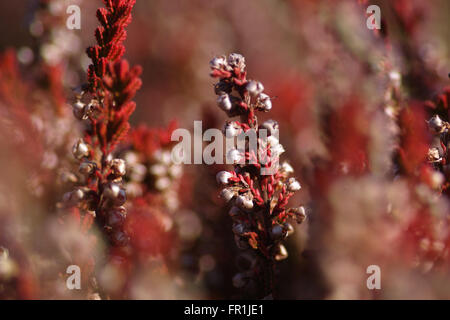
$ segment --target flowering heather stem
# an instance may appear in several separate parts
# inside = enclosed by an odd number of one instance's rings
[[[125,27],[131,22],[131,11],[136,0],[104,0],[105,8],[97,9],[97,17],[101,25],[96,30],[97,45],[88,48],[87,53],[92,62],[88,70],[88,83],[73,107],[74,116],[84,122],[86,126],[83,139],[79,139],[73,148],[74,157],[80,161],[79,171],[81,175],[79,188],[65,196],[69,205],[76,204],[97,217],[97,223],[103,228],[114,244],[122,246],[127,244],[128,237],[123,230],[123,226],[126,215],[126,210],[123,206],[126,200],[126,192],[121,182],[126,170],[125,160],[119,159],[113,159],[112,154],[116,146],[126,135],[130,126],[128,120],[135,108],[135,104],[132,100],[141,83],[139,76],[142,70],[139,66],[130,68],[128,62],[121,58],[125,50],[122,43],[126,37]]]
[[[261,297],[272,297],[276,262],[288,258],[286,249],[281,242],[294,230],[288,219],[295,219],[299,224],[305,220],[305,211],[304,207],[286,208],[288,201],[300,187],[299,182],[288,176],[294,171],[288,163],[279,164],[278,160],[284,149],[278,140],[279,128],[275,120],[269,120],[259,125],[255,112],[260,111],[267,112],[273,107],[270,97],[264,93],[264,86],[258,81],[248,80],[244,57],[234,53],[227,58],[223,56],[214,58],[210,63],[212,77],[219,78],[219,82],[215,86],[215,92],[218,96],[217,104],[230,117],[240,116],[240,121],[229,121],[225,124],[224,133],[227,139],[241,138],[253,134],[258,138],[256,150],[248,149],[248,142],[244,150],[233,149],[228,152],[227,159],[234,164],[234,171],[222,171],[217,174],[217,181],[225,187],[220,194],[231,206],[229,213],[234,222],[233,229],[237,246],[243,250],[250,250],[250,255],[244,255],[248,267],[242,272],[235,275],[232,282],[236,287],[248,289],[249,294]]]

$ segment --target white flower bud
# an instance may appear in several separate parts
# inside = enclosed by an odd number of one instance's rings
[[[136,163],[129,167],[129,175],[131,180],[136,182],[140,182],[144,180],[147,170],[146,166],[140,163]]]
[[[246,90],[253,96],[257,96],[261,94],[264,90],[264,87],[261,82],[251,80],[253,81],[249,81],[246,86]]]
[[[220,196],[222,198],[227,202],[228,202],[235,196],[235,192],[228,188],[226,188],[221,191]]]
[[[172,164],[172,159],[171,152],[166,150],[161,153],[161,157],[160,161],[164,164],[168,166],[168,165]]]
[[[284,245],[280,244],[279,243],[277,250],[277,254],[276,252],[275,259],[276,261],[280,261],[286,259],[288,257],[288,253]]]
[[[444,122],[442,121],[438,115],[434,115],[428,122],[428,127],[431,133],[436,134],[438,134],[442,132],[444,126]]]
[[[294,192],[300,190],[301,188],[301,186],[299,182],[294,178],[290,178],[288,181],[288,189],[290,192]]]
[[[137,182],[130,182],[125,185],[127,195],[134,198],[139,197],[141,197],[143,194],[143,190],[141,184]]]
[[[272,157],[280,156],[281,154],[285,152],[285,150],[283,146],[279,143],[275,145],[273,145],[271,144]]]
[[[241,130],[241,127],[235,122],[227,122],[224,127],[223,132],[227,137],[234,137],[238,136]]]
[[[172,165],[171,167],[170,165],[168,172],[171,177],[175,178],[179,178],[182,174],[183,170],[181,165]]]
[[[239,195],[236,199],[236,204],[239,208],[249,210],[253,208],[253,201],[247,197],[243,195]]]
[[[439,189],[445,181],[445,177],[442,173],[437,171],[433,171],[431,174],[431,180],[430,178],[431,186],[431,187],[435,189]]]
[[[82,158],[90,156],[89,155],[89,148],[87,144],[81,139],[78,139],[76,143],[74,145],[72,149],[72,152],[75,158],[79,160],[83,159]]]
[[[80,164],[79,168],[79,172],[84,175],[91,175],[95,172],[96,168],[97,167],[95,162],[88,161],[84,161]]]
[[[235,164],[240,163],[243,159],[243,157],[242,152],[237,149],[232,149],[228,151],[227,156],[227,163]]]
[[[124,204],[126,200],[126,193],[124,189],[118,184],[114,183],[108,183],[105,188],[103,192],[103,196],[108,199],[112,201],[115,205],[119,206]]]
[[[69,183],[75,183],[79,180],[78,179],[76,175],[72,173],[67,171],[62,171],[64,172],[61,172],[59,177],[60,181],[64,184]]]
[[[232,105],[233,106],[229,95],[225,93],[222,93],[222,94],[218,96],[217,101],[218,106],[223,110],[225,111],[229,111],[232,109]]]
[[[121,177],[125,175],[126,171],[126,164],[124,160],[122,159],[120,159],[116,158],[118,159],[113,159],[111,162],[111,170],[113,175],[117,177]]]
[[[219,56],[221,57],[214,57],[209,63],[211,69],[219,69],[226,68],[227,64],[226,58],[223,56]]]
[[[293,173],[294,171],[294,170],[290,164],[286,162],[284,162],[281,167],[281,170],[286,173],[289,174]]]
[[[293,213],[296,217],[297,223],[302,223],[306,218],[306,211],[304,207],[302,206],[298,207],[289,209],[289,212]]]
[[[167,174],[167,168],[165,165],[161,164],[155,164],[149,167],[149,173],[156,176],[163,176]]]
[[[161,177],[156,180],[155,185],[156,189],[159,189],[157,190],[162,191],[168,189],[170,187],[171,181],[169,178],[165,177]]]
[[[440,153],[438,148],[433,147],[428,150],[428,153],[427,157],[429,161],[434,162],[439,161],[441,158]]]
[[[284,229],[285,229],[287,233],[286,236],[289,236],[293,234],[294,232],[295,231],[293,226],[288,222],[287,221],[284,225]]]
[[[229,172],[225,171],[221,171],[217,173],[216,178],[217,182],[220,184],[225,185],[229,183],[229,178],[232,178],[233,176],[234,175]]]
[[[241,54],[235,53],[231,53],[228,57],[228,61],[227,61],[231,68],[237,68],[241,70],[244,70],[246,66],[245,63],[245,59]]]
[[[83,190],[79,188],[76,189],[70,192],[65,193],[63,196],[63,201],[67,203],[69,206],[78,204],[84,198],[85,194]]]
[[[86,111],[86,105],[82,102],[77,100],[73,106],[73,113],[76,118],[81,120],[85,120],[87,118]]]
[[[259,127],[267,130],[270,135],[276,135],[279,131],[279,127],[278,123],[274,120],[267,120]]]
[[[131,151],[129,151],[125,153],[124,157],[123,157],[127,164],[131,166],[138,162],[138,156],[135,152]]]
[[[260,93],[258,97],[258,100],[261,105],[264,109],[266,111],[267,111],[271,110],[272,106],[272,103],[270,98],[267,94],[261,93]]]

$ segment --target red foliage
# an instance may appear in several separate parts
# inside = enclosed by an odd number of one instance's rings
[[[126,38],[126,33],[125,29],[131,21],[131,12],[136,0],[103,0],[105,7],[97,9],[97,18],[101,25],[96,29],[95,34],[97,45],[88,48],[87,53],[93,63],[89,66],[88,73],[88,79],[90,90],[93,91],[97,90],[99,85],[107,71],[108,63],[115,61],[121,58],[125,51],[125,48],[122,43]]]
[[[426,118],[423,104],[417,103],[411,103],[410,108],[403,109],[399,117],[399,124],[401,131],[401,140],[399,150],[400,162],[406,174],[411,176],[418,175],[420,167],[425,164],[427,152],[429,147],[429,136],[427,132],[426,122]]]

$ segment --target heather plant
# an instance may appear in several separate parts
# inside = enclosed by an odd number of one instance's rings
[[[295,230],[288,220],[294,220],[301,224],[305,218],[305,207],[287,208],[288,201],[301,187],[297,179],[288,177],[294,172],[288,163],[279,164],[279,157],[285,151],[278,139],[278,123],[273,120],[268,120],[259,126],[256,111],[268,112],[272,107],[271,98],[264,92],[264,87],[259,81],[247,80],[245,59],[241,54],[232,53],[228,57],[220,56],[210,61],[211,76],[219,79],[214,91],[218,95],[217,104],[230,117],[239,116],[241,121],[227,121],[224,128],[224,133],[227,139],[239,138],[241,133],[256,133],[262,129],[268,131],[268,137],[258,139],[256,148],[250,148],[247,144],[245,150],[231,149],[226,156],[235,164],[233,171],[220,171],[217,175],[217,182],[225,187],[220,194],[230,206],[229,214],[234,222],[232,227],[237,247],[247,252],[240,255],[240,266],[242,270],[233,277],[233,285],[238,288],[246,288],[253,295],[260,298],[272,298],[276,262],[286,259],[289,253],[281,242]],[[264,169],[272,168],[268,175]]]
[[[101,1],[36,0],[31,7],[5,2],[0,3],[0,26],[4,31],[0,39],[0,293],[1,299],[152,299],[197,298],[360,299],[449,298],[450,281],[448,269],[450,241],[449,212],[448,99],[448,2],[444,0],[340,1],[318,0],[257,1],[163,1],[103,1],[103,8],[91,15]],[[171,161],[172,134],[177,127],[189,127],[193,121],[203,120],[203,129],[219,128],[225,117],[224,140],[243,143],[226,155],[231,165],[177,165]],[[67,28],[68,4],[81,6],[81,31]],[[381,29],[367,29],[367,8],[375,3],[381,10]],[[81,269],[81,289],[71,290],[66,284],[69,265]],[[226,51],[246,53],[215,57],[210,64],[219,111],[213,105],[207,62],[214,54]],[[368,285],[370,270],[380,270],[380,288]],[[287,204],[308,204],[308,218],[293,231],[294,222],[305,219],[304,207],[291,207]],[[123,57],[126,43],[128,59],[145,67],[130,67]],[[94,31],[96,43],[83,52]],[[251,68],[254,81],[247,78],[246,65]],[[277,160],[280,155],[289,157],[289,164]],[[18,23],[25,19],[30,24],[28,30]],[[256,137],[256,149],[250,137]]]
[[[80,162],[79,171],[83,178],[75,190],[65,195],[65,202],[69,205],[77,205],[96,217],[96,220],[114,244],[121,246],[126,245],[128,241],[128,237],[122,228],[126,217],[126,210],[124,206],[126,199],[126,192],[122,184],[122,179],[126,171],[126,164],[124,160],[119,158],[112,158],[113,152],[117,145],[125,136],[129,129],[128,119],[135,108],[135,103],[131,101],[142,83],[138,76],[141,72],[140,67],[130,68],[128,62],[121,58],[125,50],[122,43],[126,36],[125,27],[131,22],[131,11],[135,1],[105,1],[105,8],[101,8],[96,12],[101,25],[96,30],[97,45],[88,48],[87,53],[92,62],[88,70],[88,83],[73,107],[73,113],[80,121],[86,121],[83,138],[79,139],[72,148],[73,156]]]

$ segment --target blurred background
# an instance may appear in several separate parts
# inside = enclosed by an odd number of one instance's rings
[[[174,120],[180,128],[193,129],[193,120],[202,120],[204,127],[222,128],[226,115],[217,107],[208,62],[215,56],[236,52],[245,56],[249,78],[261,81],[273,102],[273,111],[260,117],[275,119],[280,125],[280,140],[303,188],[291,203],[308,206],[308,218],[287,242],[289,258],[279,263],[275,299],[450,299],[449,169],[427,165],[427,153],[434,140],[425,121],[437,112],[448,122],[450,55],[450,2],[446,0],[337,1],[329,0],[138,0],[133,11],[133,22],[128,26],[125,58],[133,65],[142,65],[142,86],[135,97],[137,107],[131,119],[132,125],[153,128],[159,138],[156,149],[168,150],[169,144],[162,137]],[[224,299],[249,297],[233,286],[231,279],[238,270],[240,254],[234,244],[230,219],[224,204],[218,197],[215,175],[223,166],[187,165],[170,190],[154,190],[145,205],[133,202],[133,208],[147,217],[148,229],[143,236],[150,239],[152,251],[141,241],[137,247],[146,252],[123,267],[119,254],[112,253],[97,232],[86,234],[73,225],[59,225],[58,202],[66,191],[60,173],[73,167],[67,156],[79,129],[72,117],[70,103],[74,90],[86,81],[85,72],[89,63],[84,49],[95,43],[94,30],[98,24],[95,13],[102,1],[65,0],[31,1],[0,2],[0,50],[2,54],[0,69],[1,164],[0,169],[0,243],[4,259],[0,268],[0,298],[69,298],[168,299],[189,298]],[[65,267],[74,262],[91,266],[96,274],[84,290],[76,293],[65,290]],[[68,30],[65,25],[68,4],[78,4],[81,9],[81,30]],[[370,31],[366,26],[367,6],[377,4],[381,8],[382,29]],[[381,290],[368,290],[366,269],[370,264],[381,267]],[[147,160],[152,165],[158,157],[151,154]],[[17,70],[11,66],[16,58]]]

